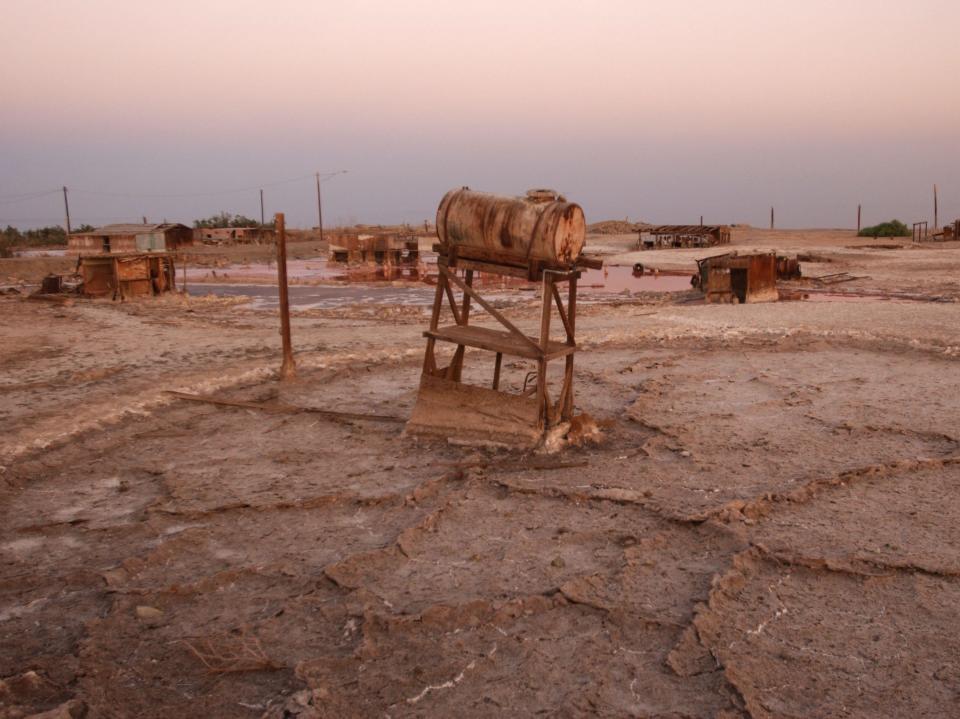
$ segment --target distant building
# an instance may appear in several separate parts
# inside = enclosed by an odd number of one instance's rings
[[[189,227],[178,223],[161,223],[159,224],[112,224],[87,232],[70,234],[68,238],[68,250],[81,255],[178,251],[181,247],[193,244],[193,232]]]
[[[193,237],[197,241],[209,244],[253,243],[258,244],[265,242],[270,243],[274,242],[275,233],[273,229],[256,226],[244,227],[206,228],[194,228]]]
[[[644,250],[666,248],[706,247],[729,244],[731,235],[730,227],[725,225],[661,225],[659,226],[642,226],[638,228],[638,249]]]

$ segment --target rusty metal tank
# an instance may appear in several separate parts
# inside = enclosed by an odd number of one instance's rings
[[[575,262],[583,248],[586,227],[584,213],[579,205],[568,202],[556,192],[544,189],[530,190],[525,197],[512,197],[474,191],[465,187],[449,191],[441,201],[437,214],[437,234],[442,243],[509,254],[522,260],[533,259],[566,265]]]

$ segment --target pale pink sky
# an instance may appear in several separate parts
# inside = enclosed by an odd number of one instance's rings
[[[944,217],[960,214],[960,54],[947,46],[960,20],[957,0],[808,0],[804,2],[741,0],[486,2],[362,2],[204,0],[4,0],[5,37],[0,52],[4,115],[0,128],[0,224],[32,225],[60,220],[54,196],[12,201],[10,196],[69,185],[75,222],[148,217],[187,220],[221,210],[259,215],[256,191],[206,195],[342,168],[351,172],[325,183],[325,221],[418,221],[431,216],[444,190],[456,185],[518,193],[529,186],[554,186],[583,204],[589,220],[626,216],[659,221],[763,222],[773,203],[783,226],[850,226],[862,201],[867,219],[931,219],[931,184],[940,184]],[[268,213],[283,209],[296,225],[314,223],[312,183],[304,180],[267,187]],[[147,197],[190,193],[201,197]]]

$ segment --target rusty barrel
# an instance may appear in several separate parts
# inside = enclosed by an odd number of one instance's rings
[[[552,263],[567,264],[574,262],[580,255],[585,239],[586,224],[583,211],[579,205],[569,202],[552,190],[530,190],[525,197],[510,197],[475,191],[465,187],[449,191],[441,201],[437,214],[437,234],[442,243],[503,253],[521,259],[534,259]]]

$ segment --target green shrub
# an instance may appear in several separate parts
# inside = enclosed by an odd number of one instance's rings
[[[896,219],[873,226],[861,229],[858,236],[865,237],[900,237],[911,236],[911,230],[903,223]]]

